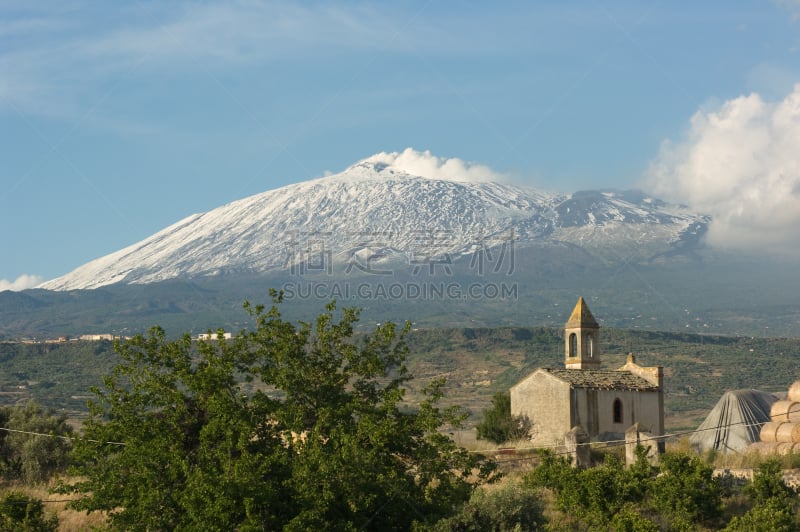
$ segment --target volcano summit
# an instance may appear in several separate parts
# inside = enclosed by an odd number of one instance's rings
[[[403,164],[412,155],[426,155],[409,149],[401,153],[381,153],[357,162],[340,173],[267,191],[184,219],[131,246],[92,261],[63,276],[43,283],[39,288],[54,290],[90,289],[117,283],[145,284],[174,279],[198,280],[210,277],[322,271],[333,275],[356,268],[367,274],[385,261],[418,265],[444,258],[453,262],[479,251],[513,243],[517,250],[532,246],[574,246],[606,265],[620,261],[645,263],[675,254],[688,255],[699,246],[710,219],[681,206],[668,204],[637,191],[583,191],[570,194],[554,194],[514,185],[477,180],[496,177],[490,172],[470,172],[448,160],[439,160],[435,173],[417,165]]]

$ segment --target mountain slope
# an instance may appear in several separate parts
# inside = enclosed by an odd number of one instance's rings
[[[418,265],[443,258],[448,260],[512,242],[514,246],[555,243],[577,245],[606,263],[621,260],[646,261],[678,251],[690,250],[698,244],[709,218],[634,192],[589,191],[563,196],[505,184],[451,181],[417,176],[376,156],[360,161],[340,174],[283,187],[227,204],[206,213],[192,215],[142,241],[82,266],[68,274],[42,284],[40,288],[62,290],[94,288],[115,283],[142,284],[173,279],[289,271],[335,273],[357,268],[364,271],[388,260]]]

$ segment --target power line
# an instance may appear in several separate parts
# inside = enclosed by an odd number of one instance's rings
[[[749,423],[741,420],[741,422],[729,423],[712,427],[685,431],[661,435],[654,435],[639,440],[639,442],[654,441],[664,440],[714,430],[725,429],[736,426],[743,426],[748,427],[763,426],[767,421]],[[111,445],[126,446],[127,444],[123,442],[115,442],[61,435],[19,430],[0,427],[0,430],[12,433],[17,433],[43,437],[57,438],[68,441],[81,441]],[[615,440],[606,440],[599,442],[578,443],[577,446],[587,446],[596,443],[601,443],[607,446],[616,446],[628,443],[626,439],[619,439]],[[550,444],[527,447],[515,448],[514,451],[521,451],[547,449],[553,449],[563,447],[561,444]],[[486,454],[496,450],[473,450],[467,452],[477,454]],[[783,415],[787,415],[793,413],[800,412],[800,408],[788,411]],[[573,454],[568,451],[554,454]]]
[[[44,503],[65,503],[79,501],[83,499],[54,499],[52,500],[38,500],[39,502]],[[30,501],[16,501],[6,500],[1,503],[5,506],[10,505],[26,505],[30,504]],[[37,500],[35,496],[31,496],[26,494],[26,497]]]
[[[739,422],[730,423],[702,429],[698,429],[662,435],[655,435],[645,438],[640,439],[639,443],[643,442],[664,440],[713,430],[725,429],[736,426],[743,426],[748,427],[763,426],[768,421],[751,423],[744,421]],[[623,445],[629,443],[624,439],[619,439],[615,440],[607,440],[598,442],[578,443],[575,447],[590,446],[595,443],[600,443],[611,447]],[[565,446],[561,444],[549,444],[529,447],[515,448],[514,451],[524,451],[550,449],[557,449]],[[467,452],[478,454],[489,454],[494,450],[476,450]],[[574,451],[561,451],[552,453],[555,455],[563,455],[574,454]],[[520,458],[504,460],[506,462],[529,460],[530,458]],[[800,408],[787,411],[786,416],[791,413],[800,412]]]
[[[0,426],[0,430],[12,433],[17,433],[37,436],[44,437],[48,437],[60,439],[68,441],[84,441],[88,442],[112,445],[125,446],[127,443],[119,442],[103,441],[92,439],[69,436],[44,433],[5,428]]]

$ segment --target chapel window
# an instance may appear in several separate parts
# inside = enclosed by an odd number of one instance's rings
[[[618,398],[614,400],[613,407],[613,423],[623,423],[623,408],[622,401]]]

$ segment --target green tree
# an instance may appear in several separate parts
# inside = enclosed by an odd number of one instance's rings
[[[753,502],[753,506],[742,516],[733,518],[726,529],[733,531],[789,531],[799,529],[795,518],[796,504],[795,490],[785,484],[782,477],[781,463],[773,458],[762,463],[754,473],[753,481],[747,484],[744,491]]]
[[[642,507],[656,471],[647,461],[647,450],[641,447],[637,451],[637,462],[627,469],[615,454],[606,454],[602,465],[586,469],[573,468],[567,456],[557,456],[550,452],[543,453],[542,462],[526,478],[525,483],[530,487],[542,487],[552,490],[557,508],[572,520],[578,519],[582,527],[587,529],[650,530],[657,526],[641,513]]]
[[[610,518],[610,529],[616,532],[658,532],[660,529],[658,525],[642,514],[642,510],[639,505],[632,503],[626,503]]]
[[[782,502],[787,502],[796,494],[795,490],[785,484],[782,475],[782,467],[780,462],[774,458],[765,461],[759,465],[758,469],[754,473],[752,482],[747,485],[746,491],[756,505],[764,503],[771,499],[777,499]]]
[[[0,464],[5,477],[31,484],[44,481],[55,473],[66,469],[71,445],[69,438],[73,431],[66,421],[66,416],[43,410],[37,403],[31,401],[22,406],[6,407],[0,408],[0,424],[4,430],[0,430]]]
[[[58,521],[57,516],[45,517],[42,501],[28,496],[20,491],[11,491],[4,494],[0,502],[0,530],[7,531],[47,532],[58,530]]]
[[[720,484],[713,476],[713,469],[702,462],[699,457],[682,454],[666,453],[661,457],[660,473],[652,482],[649,495],[653,508],[672,521],[673,529],[696,529],[696,524],[716,518],[720,515],[722,507],[722,489]]]
[[[510,484],[505,487],[489,491],[481,489],[475,491],[468,503],[463,506],[460,512],[456,515],[438,522],[431,528],[436,532],[456,531],[461,532],[500,532],[511,531],[520,532],[538,530],[542,529],[546,521],[544,517],[544,507],[537,492],[515,484]]]
[[[784,503],[777,498],[770,498],[756,505],[743,515],[734,517],[725,529],[726,531],[747,532],[790,532],[798,530],[798,526],[795,519],[791,508],[784,505]]]
[[[527,436],[532,425],[526,416],[511,416],[511,405],[509,392],[497,392],[492,399],[492,407],[483,411],[483,420],[476,426],[478,439],[486,439],[498,444]]]
[[[332,302],[314,322],[297,325],[283,320],[279,311],[280,295],[273,293],[272,307],[246,307],[255,321],[252,331],[243,331],[230,341],[200,342],[195,349],[188,335],[176,341],[167,341],[161,328],[115,347],[123,361],[95,392],[83,440],[76,444],[74,473],[84,479],[62,489],[85,494],[74,507],[109,512],[112,528],[136,530],[157,529],[254,530],[284,528],[291,530],[409,528],[414,521],[433,521],[450,514],[469,498],[475,486],[493,478],[493,464],[459,448],[438,430],[445,424],[458,425],[466,416],[460,408],[440,408],[443,381],[434,381],[427,389],[428,398],[411,413],[403,406],[404,386],[410,378],[405,366],[407,327],[399,332],[394,324],[378,325],[372,334],[357,338],[353,334],[359,311],[345,308],[338,316]],[[255,392],[243,394],[242,380]]]

